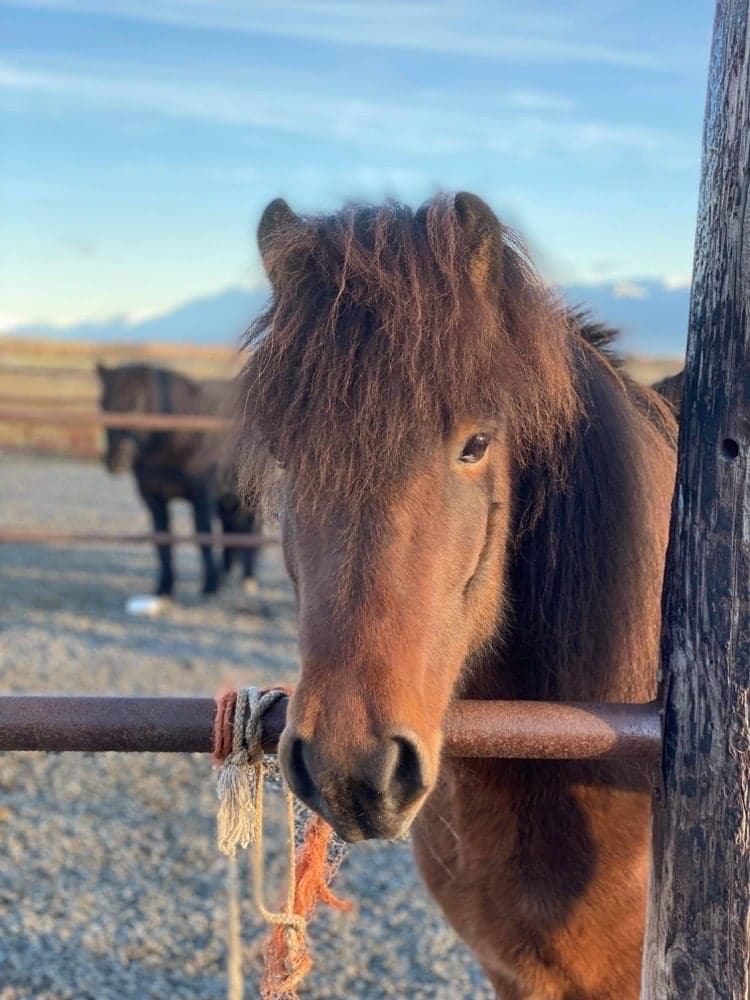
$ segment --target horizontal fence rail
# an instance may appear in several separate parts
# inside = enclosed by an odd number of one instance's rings
[[[231,421],[225,418],[200,414],[131,413],[93,410],[89,412],[74,410],[38,408],[18,406],[0,406],[0,423],[13,424],[64,426],[99,426],[104,428],[164,431],[196,431],[215,432],[227,430],[231,425]]]
[[[0,379],[18,376],[29,376],[47,379],[60,379],[64,380],[75,379],[85,380],[93,383],[97,375],[93,367],[74,366],[69,367],[63,366],[52,366],[28,364],[16,364],[12,363],[0,364]]]
[[[481,757],[569,759],[638,758],[657,760],[661,752],[661,722],[657,704],[601,704],[462,700],[452,703],[446,715],[444,752],[451,757]],[[203,697],[56,696],[15,694],[0,696],[0,751],[26,751],[211,752],[215,700]],[[274,752],[285,723],[287,699],[283,697],[264,718],[264,750]]]
[[[0,529],[0,544],[95,545],[168,544],[215,544],[230,548],[245,549],[278,544],[279,538],[275,536],[252,533],[198,533],[187,535],[181,535],[164,532],[129,534],[111,534],[96,532],[79,533],[28,529]]]
[[[39,410],[47,414],[53,408],[59,408],[61,404],[78,412],[78,408],[87,408],[86,413],[99,413],[99,398],[93,395],[87,396],[68,396],[63,399],[54,396],[25,394],[22,396],[3,393],[0,396],[0,410],[21,408],[25,411],[32,410]]]

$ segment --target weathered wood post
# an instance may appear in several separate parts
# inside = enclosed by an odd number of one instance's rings
[[[746,1000],[750,995],[750,27],[750,0],[718,0],[710,62],[684,397],[681,420],[678,471],[663,606],[662,681],[665,735],[662,783],[655,801],[652,881],[641,994],[649,1000]]]

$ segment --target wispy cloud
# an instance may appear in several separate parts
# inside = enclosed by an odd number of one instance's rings
[[[612,289],[614,299],[643,300],[649,297],[649,289],[643,285],[633,282],[621,282],[614,285]]]
[[[424,186],[426,179],[424,171],[395,165],[388,166],[374,165],[361,165],[353,169],[350,173],[350,182],[355,189],[374,190],[382,189],[400,193],[401,197],[405,197],[404,193],[415,188],[419,189]]]
[[[546,111],[568,113],[574,111],[575,105],[573,100],[561,94],[524,90],[509,93],[506,98],[506,103],[511,107],[531,111]]]
[[[319,2],[304,0],[258,0],[252,4],[239,0],[109,0],[9,0],[13,6],[129,19],[194,29],[264,35],[355,46],[408,49],[479,58],[500,59],[524,63],[577,63],[646,68],[661,71],[677,58],[674,51],[666,58],[663,50],[649,50],[648,45],[608,44],[597,38],[594,28],[596,4],[587,12],[552,13],[533,4],[521,11],[507,0],[479,0],[471,5],[442,2],[425,3],[396,0],[359,0],[355,3]]]
[[[690,274],[679,274],[675,275],[669,275],[662,278],[661,283],[664,289],[671,291],[678,291],[690,288],[692,279]]]
[[[480,109],[469,116],[461,106],[450,107],[450,92],[445,92],[444,101],[408,101],[385,96],[379,99],[334,93],[331,88],[270,86],[254,80],[232,85],[203,84],[193,79],[178,81],[100,67],[86,67],[76,72],[43,72],[0,63],[0,89],[38,93],[81,106],[128,110],[292,134],[410,154],[447,154],[470,150],[500,152],[520,159],[559,152],[581,153],[629,151],[647,155],[675,155],[680,143],[673,137],[647,127],[611,124],[572,116],[573,104],[553,94],[512,92],[498,96],[493,109]]]
[[[428,148],[439,153],[465,147],[468,138],[465,120],[458,134],[437,110],[411,108],[386,101],[370,101],[360,98],[273,88],[250,82],[238,87],[206,85],[187,80],[180,83],[93,70],[84,74],[36,72],[5,64],[0,66],[0,88],[39,93],[85,106],[150,112],[171,117],[199,120],[220,124],[244,126],[305,136],[418,151]]]
[[[155,319],[163,316],[173,311],[174,306],[146,306],[139,308],[133,309],[122,316],[116,318],[121,319],[124,324],[128,326],[133,326],[145,321]]]
[[[665,287],[683,287],[690,261],[705,57],[703,42],[710,28],[707,5],[687,5],[676,18],[671,5],[584,0],[568,5],[551,0],[244,0],[0,0],[0,114],[9,137],[2,189],[2,298],[6,319],[46,313],[61,318],[155,308],[261,271],[250,244],[253,223],[266,200],[281,193],[300,211],[328,210],[349,197],[376,200],[391,194],[415,205],[437,188],[477,190],[528,237],[544,274],[607,284],[648,284],[655,301],[663,274]]]

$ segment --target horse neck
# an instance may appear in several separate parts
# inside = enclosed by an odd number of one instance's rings
[[[633,403],[627,385],[600,355],[587,356],[578,377],[586,412],[568,441],[566,485],[555,485],[545,467],[530,468],[518,474],[516,496],[517,543],[509,558],[504,624],[493,653],[485,656],[473,677],[474,696],[583,701],[605,700],[640,701],[654,697],[660,621],[660,596],[674,469],[674,452],[663,435]]]
[[[145,367],[143,371],[142,394],[136,409],[149,414],[168,414],[187,410],[181,398],[185,395],[186,381],[177,374],[161,368]],[[155,460],[160,464],[169,464],[173,460],[171,455],[165,454],[165,450],[174,439],[174,432],[168,431],[153,430],[137,435],[138,455],[137,461],[153,464]]]
[[[146,412],[167,414],[184,409],[183,397],[190,396],[189,383],[178,374],[162,368],[146,368],[144,372],[144,408]]]
[[[156,412],[168,414],[174,410],[173,393],[175,380],[173,375],[164,369],[158,368],[153,371],[152,376],[153,402],[152,407]]]

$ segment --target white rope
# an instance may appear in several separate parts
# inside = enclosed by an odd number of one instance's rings
[[[236,849],[254,844],[252,871],[255,903],[262,917],[269,923],[282,925],[290,936],[291,947],[298,946],[304,935],[305,919],[293,913],[295,877],[295,851],[294,808],[292,794],[287,788],[288,848],[289,877],[286,910],[278,913],[267,910],[263,896],[263,765],[262,732],[264,714],[286,693],[276,689],[261,693],[256,687],[238,689],[232,731],[232,750],[220,766],[217,781],[219,804],[217,815],[217,845],[228,858],[227,879],[228,903],[228,1000],[243,1000],[244,990],[241,927],[241,906]]]
[[[243,952],[241,930],[241,904],[239,888],[238,861],[236,855],[228,855],[227,860],[228,927],[227,932],[228,937],[227,948],[227,1000],[244,1000]]]

